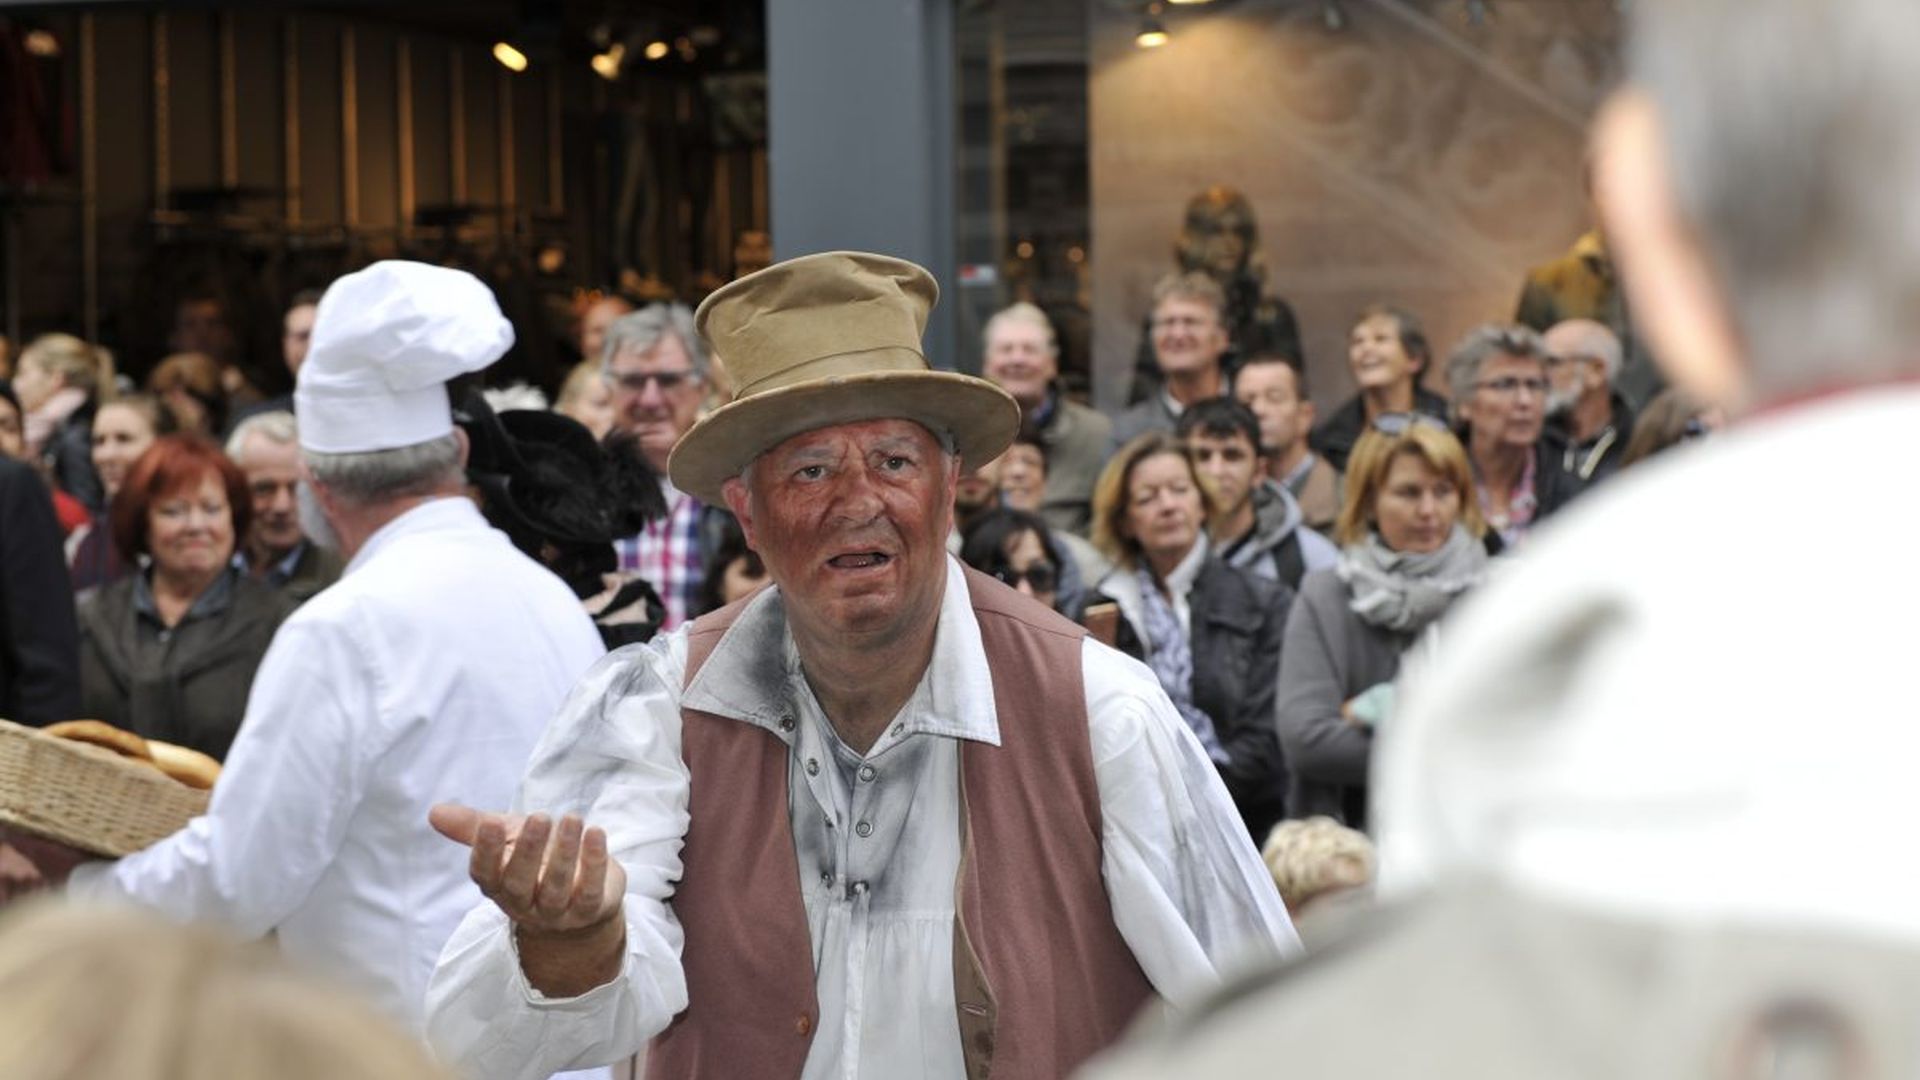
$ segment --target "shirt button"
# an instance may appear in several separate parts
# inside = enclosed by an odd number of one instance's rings
[[[861,780],[870,782],[876,777],[876,770],[870,765],[863,765],[858,771],[858,775]]]
[[[819,764],[817,759],[809,758],[806,762],[805,767],[809,776],[819,775]]]
[[[862,838],[868,837],[873,833],[873,828],[870,822],[862,821],[856,824],[855,830],[856,834]]]
[[[856,896],[863,896],[868,890],[868,884],[864,881],[857,881],[851,885],[851,892]]]
[[[782,732],[793,732],[795,725],[795,721],[791,715],[781,715],[779,722],[779,727]]]
[[[831,886],[834,879],[831,871],[822,872],[821,879],[822,884],[826,886]]]

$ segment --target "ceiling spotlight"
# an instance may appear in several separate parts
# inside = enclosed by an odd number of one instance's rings
[[[525,54],[506,41],[496,42],[492,49],[492,55],[501,65],[514,72],[523,72],[527,69],[529,62]]]
[[[1156,19],[1148,18],[1143,21],[1135,39],[1136,46],[1143,49],[1152,49],[1160,47],[1168,43],[1171,37],[1164,26]]]
[[[647,44],[644,49],[644,56],[649,60],[656,61],[665,58],[672,49],[666,41],[656,40]]]
[[[60,45],[54,34],[44,29],[33,29],[25,34],[22,43],[23,47],[28,54],[43,59],[57,58],[60,54]]]
[[[626,49],[624,43],[614,42],[603,52],[594,55],[590,61],[590,65],[597,74],[609,81],[617,81],[623,65]]]

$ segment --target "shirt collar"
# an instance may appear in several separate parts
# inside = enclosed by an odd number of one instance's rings
[[[430,499],[421,503],[383,525],[360,547],[344,571],[350,573],[370,560],[382,549],[403,537],[416,534],[489,528],[472,500],[462,495],[452,495]]]
[[[1193,547],[1180,563],[1169,573],[1165,582],[1169,595],[1183,597],[1189,594],[1192,586],[1208,554],[1209,544],[1206,535],[1202,531]]]
[[[765,589],[738,615],[687,688],[683,700],[685,707],[761,726],[791,745],[794,735],[782,721],[794,718],[793,694],[810,693],[785,618],[784,605],[777,586]],[[931,734],[1001,745],[992,682],[962,565],[949,555],[932,659],[901,715],[897,735]]]
[[[303,536],[288,553],[267,569],[263,579],[269,584],[276,587],[284,585],[293,578],[310,542]],[[251,557],[244,550],[236,554],[236,563],[241,569],[249,572],[253,569]]]
[[[231,605],[234,580],[241,572],[236,564],[230,564],[195,599],[181,619],[181,623],[221,614]],[[138,614],[158,623],[160,618],[150,581],[150,571],[134,574],[133,599],[134,609]]]

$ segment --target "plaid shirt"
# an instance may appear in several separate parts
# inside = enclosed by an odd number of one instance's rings
[[[639,535],[616,541],[620,570],[636,572],[657,590],[666,608],[661,630],[670,631],[689,619],[699,607],[704,576],[699,533],[703,504],[693,497],[680,492],[662,480],[662,489],[670,511],[665,517],[649,523]]]

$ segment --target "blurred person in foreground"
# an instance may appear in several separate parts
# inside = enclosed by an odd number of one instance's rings
[[[238,554],[240,567],[248,576],[275,589],[297,606],[337,580],[345,567],[340,554],[313,542],[305,533],[299,515],[297,491],[300,478],[300,456],[297,424],[291,411],[260,412],[237,424],[227,443],[227,454],[246,477],[252,517]]]
[[[1153,433],[1132,441],[1107,465],[1095,494],[1094,542],[1115,566],[1096,586],[1091,602],[1111,601],[1120,608],[1115,647],[1146,664],[1224,780],[1252,839],[1259,839],[1284,814],[1288,781],[1273,723],[1275,693],[1291,589],[1280,582],[1228,564],[1209,541],[1205,526],[1217,513],[1217,502],[1190,446],[1168,433]]]
[[[507,800],[547,720],[603,647],[570,590],[489,527],[466,492],[467,439],[455,428],[445,382],[490,365],[512,345],[512,331],[485,284],[462,272],[410,262],[383,261],[336,281],[319,306],[312,348],[296,384],[307,532],[349,559],[343,578],[294,611],[276,634],[254,681],[248,709],[206,813],[154,846],[116,861],[99,861],[58,845],[7,838],[34,859],[44,877],[78,898],[134,903],[179,919],[222,923],[248,938],[272,934],[290,958],[341,981],[418,1034],[434,959],[461,916],[480,899],[467,875],[467,859],[426,824],[427,807],[442,800]]]
[[[1538,334],[1524,326],[1488,324],[1472,330],[1449,356],[1446,369],[1458,433],[1472,463],[1476,499],[1489,531],[1488,549],[1495,553],[1517,547],[1535,525],[1558,511],[1583,490],[1579,477],[1570,470],[1565,440],[1545,426],[1549,384],[1546,347]]]
[[[1089,522],[1092,490],[1110,447],[1112,423],[1104,414],[1067,398],[1059,381],[1057,334],[1044,312],[1031,303],[1018,302],[992,315],[983,331],[984,351],[981,375],[1007,391],[1021,407],[1023,431],[1043,447],[1048,465],[1039,507],[1022,507],[1038,513],[1055,528],[1084,534]]]
[[[159,436],[174,433],[172,418],[157,399],[147,394],[125,394],[99,406],[92,425],[91,461],[101,483],[108,507],[120,490],[130,469]],[[71,582],[76,592],[108,584],[123,578],[134,566],[122,558],[115,544],[107,510],[102,509],[89,524],[69,537]]]
[[[213,927],[175,925],[150,914],[122,909],[36,904],[8,911],[0,926],[0,1074],[11,1080],[340,1080],[447,1080],[420,1044],[358,1000],[290,966],[265,945],[240,941]]]
[[[1307,576],[1287,625],[1279,677],[1277,724],[1292,778],[1287,815],[1297,818],[1320,814],[1361,830],[1369,824],[1369,772],[1377,728],[1389,720],[1403,656],[1427,629],[1484,576],[1487,559],[1466,451],[1442,423],[1423,414],[1382,417],[1356,447],[1348,472],[1347,497],[1335,535],[1343,547],[1337,568]]]
[[[701,305],[697,323],[749,392],[701,421],[673,449],[674,486],[732,509],[775,584],[646,645],[613,653],[587,676],[549,730],[510,818],[461,807],[436,807],[435,825],[472,850],[472,871],[488,897],[449,943],[429,996],[430,1032],[449,1060],[478,1080],[616,1061],[648,1044],[648,1074],[659,1078],[1060,1076],[1111,1040],[1154,994],[1183,1005],[1237,960],[1291,949],[1285,917],[1212,772],[1148,673],[1030,598],[964,567],[945,551],[959,470],[997,456],[1018,427],[1018,406],[991,382],[929,369],[920,348],[937,287],[925,269],[887,256],[837,251],[791,260],[721,287]]]
[[[1227,1077],[1266,1067],[1279,1046],[1298,1075],[1434,1078],[1908,1076],[1920,1071],[1912,1020],[1920,1001],[1920,881],[1909,853],[1920,793],[1912,778],[1920,731],[1910,721],[1912,643],[1905,614],[1920,603],[1920,583],[1868,549],[1912,534],[1920,514],[1904,491],[1910,436],[1920,418],[1920,251],[1910,227],[1920,219],[1919,6],[1867,0],[1697,0],[1633,6],[1628,82],[1596,121],[1597,188],[1608,234],[1640,322],[1675,384],[1730,411],[1730,429],[1611,480],[1520,555],[1453,620],[1435,658],[1411,676],[1378,770],[1380,891],[1400,898],[1400,911],[1329,963],[1280,976],[1130,1064],[1090,1075]],[[1788,511],[1769,516],[1765,544],[1754,543],[1755,508],[1796,507],[1808,491],[1848,508],[1859,557],[1823,560],[1818,588],[1769,591],[1782,552],[1832,549],[1832,517]]]
[[[236,542],[249,531],[252,506],[245,476],[214,444],[198,436],[170,435],[157,440],[134,464],[113,503],[108,524],[122,561],[138,571],[79,597],[83,714],[146,737],[186,746],[223,760],[244,716],[255,673],[275,632],[295,605],[235,565]]]

